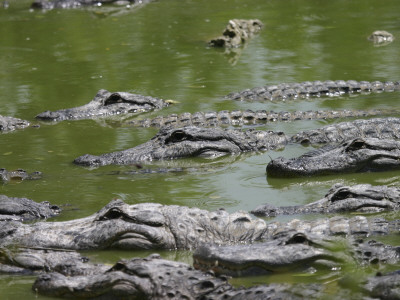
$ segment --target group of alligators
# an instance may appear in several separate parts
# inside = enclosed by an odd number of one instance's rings
[[[285,223],[271,222],[256,218],[245,212],[228,213],[224,210],[210,211],[181,206],[150,203],[130,205],[115,199],[96,213],[84,218],[61,222],[23,223],[28,220],[45,219],[58,215],[62,209],[47,202],[37,203],[27,198],[12,198],[2,195],[0,199],[0,273],[38,275],[33,287],[34,291],[48,296],[112,299],[317,299],[327,296],[322,284],[272,284],[236,289],[227,280],[227,276],[246,276],[291,271],[334,270],[346,264],[365,265],[394,264],[400,261],[400,248],[369,239],[374,236],[398,233],[400,229],[400,220],[389,220],[359,216],[348,217],[340,216],[304,221],[295,219]],[[394,110],[277,112],[247,110],[174,114],[150,119],[128,119],[123,121],[124,126],[160,127],[160,131],[150,141],[127,150],[99,155],[83,155],[74,160],[75,164],[87,166],[102,166],[110,164],[127,164],[199,156],[211,158],[253,151],[257,152],[279,149],[291,144],[328,144],[294,159],[278,158],[271,161],[266,168],[268,176],[288,177],[353,172],[381,171],[400,167],[400,118],[381,116],[393,114]],[[347,186],[335,184],[324,198],[306,205],[278,207],[267,204],[255,208],[251,214],[272,217],[284,214],[364,213],[400,210],[400,188],[391,186],[373,186],[366,184]],[[362,93],[400,91],[400,82],[363,82],[351,81],[322,81],[266,86],[229,94],[226,98],[236,100],[268,101]],[[115,116],[121,118],[167,107],[175,102],[131,93],[100,90],[92,101],[80,107],[44,112],[36,116],[37,120],[54,122]],[[92,263],[75,251],[95,249],[187,249],[193,251],[193,267],[183,263],[164,260],[155,254],[148,257],[120,261],[112,266]],[[364,298],[400,299],[400,272],[376,275],[358,283],[359,291],[346,293],[344,288],[331,298]],[[281,121],[354,118],[380,116],[379,118],[338,123],[288,136],[283,132],[229,129],[223,127]],[[211,43],[233,46],[228,37],[238,37],[232,31],[244,29],[237,39],[242,42],[262,28],[261,22],[253,20],[244,23],[232,19],[221,38],[214,39]],[[99,3],[103,4],[116,1],[40,1],[32,5],[37,8],[75,7]],[[22,169],[13,171],[0,169],[1,181],[39,179],[41,172],[29,174]],[[28,121],[0,116],[0,131],[9,131],[33,126]],[[140,1],[118,1],[122,3],[135,3]]]

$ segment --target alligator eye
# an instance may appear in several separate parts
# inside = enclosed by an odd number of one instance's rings
[[[103,220],[115,219],[119,219],[119,218],[123,217],[123,212],[118,209],[112,208],[104,214],[101,218]]]
[[[298,233],[294,235],[285,243],[288,244],[308,244],[309,242],[308,238],[303,234],[302,233]]]
[[[104,104],[105,106],[110,105],[115,103],[119,103],[123,102],[123,99],[121,97],[118,93],[114,93],[112,94],[106,99]]]
[[[176,130],[166,139],[166,143],[171,143],[180,142],[188,139],[190,136],[186,134],[183,130]]]
[[[355,139],[357,140],[354,140],[347,146],[345,150],[346,152],[358,150],[364,148],[366,148],[366,144],[364,140],[360,139]]]

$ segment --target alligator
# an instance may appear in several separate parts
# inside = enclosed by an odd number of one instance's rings
[[[209,45],[213,47],[221,47],[230,48],[239,47],[244,44],[248,42],[250,38],[251,38],[261,30],[263,26],[263,24],[260,20],[256,19],[247,20],[239,19],[233,19],[229,20],[228,24],[222,34],[222,36],[216,38],[209,41]]]
[[[357,216],[352,218],[336,217],[311,221],[305,221],[293,220],[288,223],[271,222],[267,224],[261,219],[253,219],[250,214],[243,212],[238,212],[230,214],[223,210],[210,211],[173,205],[170,206],[152,203],[144,203],[132,205],[125,204],[122,200],[113,200],[98,212],[88,217],[69,221],[57,222],[39,222],[32,224],[25,224],[18,222],[0,222],[0,247],[17,245],[21,247],[34,247],[76,250],[109,249],[194,249],[205,243],[212,243],[221,245],[270,240],[283,232],[293,230],[304,233],[316,234],[321,236],[338,235],[354,235],[358,236],[387,234],[400,231],[400,220],[388,221],[381,219],[374,219],[370,220],[363,216]]]
[[[73,108],[57,110],[58,111],[46,111],[41,113],[36,116],[37,119],[47,121],[62,121],[67,120],[90,119],[98,117],[107,117],[115,115],[130,114],[135,114],[145,112],[156,109],[160,109],[169,105],[172,101],[166,101],[156,98],[123,92],[116,92],[112,93],[103,89],[98,91],[98,92],[92,101],[82,106]]]
[[[4,195],[0,195],[0,221],[27,221],[37,219],[44,219],[58,215],[62,211],[57,205],[53,205],[46,201],[40,202],[42,203],[37,203],[30,199],[25,198],[9,197]]]
[[[32,287],[33,291],[50,297],[81,298],[122,299],[201,299],[205,300],[234,299],[319,299],[323,291],[322,285],[316,284],[299,285],[279,284],[261,285],[248,288],[235,288],[229,284],[225,277],[216,277],[212,274],[193,269],[189,264],[161,259],[159,255],[153,254],[146,258],[134,258],[130,260],[121,260],[108,270],[100,273],[88,276],[77,276],[69,277],[56,272],[39,275]]]
[[[341,80],[333,81],[329,80],[327,81],[308,81],[300,83],[284,83],[276,85],[267,85],[262,87],[258,87],[228,94],[225,98],[233,100],[246,100],[263,101],[267,100],[271,101],[295,99],[300,98],[300,99],[314,97],[330,97],[339,96],[344,94],[373,93],[399,91],[400,89],[400,81],[393,82],[389,81],[387,82],[373,81],[375,82],[348,80],[348,81]]]
[[[368,40],[372,41],[374,44],[381,45],[385,45],[390,43],[393,42],[394,38],[394,36],[390,33],[386,31],[378,30],[379,31],[374,31],[368,38]]]
[[[7,131],[13,131],[17,129],[22,129],[27,127],[30,126],[30,122],[17,118],[10,117],[8,116],[4,116],[0,115],[0,131],[6,132]]]
[[[371,277],[366,280],[363,285],[363,290],[365,294],[376,299],[400,299],[400,270],[396,270],[396,271],[383,274],[381,272],[377,272],[376,276]]]
[[[77,8],[88,6],[99,6],[107,4],[128,5],[128,4],[145,3],[152,1],[150,0],[56,0],[52,1],[46,0],[36,0],[32,3],[31,8],[35,9],[39,9],[48,10],[60,8],[66,9]]]
[[[375,109],[371,110],[334,110],[302,111],[296,111],[290,112],[286,111],[278,112],[262,110],[248,110],[243,111],[239,110],[229,111],[225,110],[221,111],[199,112],[192,113],[187,112],[180,114],[172,114],[165,116],[158,116],[154,118],[137,119],[131,120],[124,123],[124,125],[139,127],[165,127],[176,128],[188,126],[207,127],[234,126],[252,125],[263,124],[273,122],[286,122],[300,120],[311,120],[322,119],[326,120],[330,119],[353,118],[388,115],[394,115],[394,110],[379,110]]]
[[[369,120],[359,120],[325,126],[320,129],[301,132],[291,137],[287,136],[283,132],[265,131],[250,129],[245,131],[229,129],[213,128],[202,128],[191,126],[176,128],[162,127],[157,135],[148,142],[126,150],[103,154],[98,156],[86,154],[75,159],[74,164],[86,166],[101,166],[113,164],[121,165],[156,160],[181,158],[198,156],[208,158],[214,158],[230,154],[238,154],[244,152],[257,152],[282,149],[289,143],[315,143],[338,142],[360,136],[386,138],[399,138],[400,118],[378,118]]]
[[[4,247],[0,248],[0,274],[33,275],[48,272],[57,272],[65,275],[66,276],[90,275],[104,271],[109,270],[109,266],[89,263],[89,259],[74,251],[55,249],[31,247],[27,248],[15,246],[10,247]]]
[[[306,153],[296,158],[287,159],[283,157],[279,157],[270,161],[266,167],[267,175],[273,177],[293,177],[334,174],[349,173],[386,171],[400,168],[400,141],[389,139],[365,138],[357,138],[344,142],[338,145],[329,145]]]
[[[400,210],[400,188],[396,187],[380,186],[373,186],[369,184],[362,184],[351,186],[344,186],[340,184],[335,184],[323,198],[317,201],[301,206],[288,206],[278,207],[268,204],[264,204],[251,211],[252,214],[259,216],[273,217],[279,215],[307,214],[312,213],[329,213],[348,212],[375,213],[385,211],[395,211]]]
[[[288,231],[272,240],[261,243],[219,246],[215,245],[202,245],[193,252],[193,264],[195,268],[205,271],[211,270],[217,275],[240,276],[250,276],[292,271],[315,271],[322,268],[330,270],[337,269],[344,265],[355,261],[359,265],[386,263],[396,264],[400,259],[400,248],[388,245],[372,240],[366,242],[361,239],[351,240],[341,237],[327,237]]]
[[[34,173],[28,174],[25,170],[21,169],[20,169],[9,171],[3,168],[0,168],[0,180],[4,182],[3,183],[11,181],[34,180],[40,179],[42,175],[42,173],[38,171],[32,172]]]

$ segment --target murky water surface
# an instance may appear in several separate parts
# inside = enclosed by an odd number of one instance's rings
[[[179,103],[149,115],[229,109],[292,110],[398,108],[399,93],[388,93],[267,103],[225,101],[223,96],[231,92],[267,84],[333,79],[376,80],[400,80],[400,2],[395,0],[338,1],[299,0],[293,1],[225,0],[162,0],[129,9],[114,7],[44,12],[29,10],[30,0],[11,0],[8,10],[0,6],[0,114],[26,119],[35,123],[34,116],[43,111],[80,106],[90,101],[99,89],[130,92],[175,100]],[[263,203],[284,205],[305,204],[321,198],[334,183],[353,184],[357,183],[400,184],[399,172],[280,180],[266,178],[265,167],[270,158],[281,156],[292,157],[310,150],[300,146],[291,146],[282,151],[225,158],[214,161],[187,159],[182,162],[157,162],[153,166],[164,167],[202,165],[202,171],[172,174],[120,175],[125,171],[135,170],[135,166],[113,166],[90,169],[72,165],[73,159],[85,153],[98,154],[129,148],[147,141],[156,133],[157,129],[129,128],[105,121],[83,120],[52,124],[40,123],[40,128],[31,128],[1,135],[0,168],[43,172],[43,179],[0,185],[0,192],[9,196],[27,197],[37,201],[48,201],[60,205],[68,204],[58,221],[87,216],[97,211],[114,198],[120,198],[129,203],[152,202],[193,206],[211,210],[223,207],[230,212],[252,209]],[[207,47],[206,41],[219,35],[231,18],[259,18],[265,25],[263,31],[243,48],[230,53]],[[34,278],[2,276],[0,280],[0,299],[37,298],[30,288]],[[300,276],[296,273],[263,278],[235,279],[234,283],[247,285],[266,282],[295,282],[324,281],[327,275]],[[302,129],[316,128],[333,121],[301,121],[291,123],[269,124],[260,128],[294,133]],[[84,253],[96,261],[112,263],[121,257],[127,258],[151,252],[107,251]],[[375,30],[387,30],[399,38],[387,46],[375,47],[366,37]],[[167,258],[191,262],[190,253],[168,251],[161,253]],[[333,292],[339,287],[331,284]]]

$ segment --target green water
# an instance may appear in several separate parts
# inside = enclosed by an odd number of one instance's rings
[[[400,80],[400,44],[398,39],[386,46],[376,47],[366,39],[374,30],[386,30],[400,38],[400,2],[395,0],[342,1],[302,0],[293,1],[241,0],[162,0],[130,9],[104,8],[42,12],[29,10],[30,0],[11,0],[8,10],[0,7],[0,114],[21,118],[34,122],[35,115],[43,111],[80,106],[90,101],[99,89],[133,92],[178,101],[176,105],[150,115],[229,109],[244,109],[291,110],[398,108],[399,93],[386,93],[335,98],[325,98],[269,103],[234,102],[222,99],[227,93],[266,84],[332,79],[377,80]],[[282,205],[305,204],[321,198],[332,184],[339,182],[346,183],[400,184],[399,172],[324,177],[307,179],[273,180],[265,177],[265,166],[271,157],[284,156],[291,157],[310,150],[299,146],[288,147],[285,151],[234,157],[214,161],[187,159],[182,162],[154,162],[157,167],[200,164],[210,168],[197,173],[176,174],[118,175],[114,173],[132,170],[133,166],[113,166],[91,169],[72,165],[73,159],[85,153],[98,154],[125,149],[145,142],[156,133],[156,129],[128,128],[104,121],[84,120],[52,124],[40,123],[40,128],[30,128],[1,135],[0,167],[8,169],[23,168],[29,172],[40,171],[45,175],[41,180],[0,185],[0,193],[10,196],[27,197],[37,201],[48,201],[60,205],[68,204],[58,220],[67,220],[92,214],[114,198],[120,198],[129,203],[152,202],[193,206],[211,210],[223,207],[229,211],[249,210],[265,202]],[[231,18],[258,18],[265,24],[264,30],[247,45],[233,54],[207,47],[206,41],[220,34]],[[0,280],[0,299],[37,298],[30,288],[34,278],[2,276]],[[324,281],[324,274],[309,276],[287,274],[267,278],[235,279],[234,283],[248,285],[265,282],[297,282]],[[327,121],[306,121],[268,125],[261,127],[290,133],[326,125]],[[96,261],[112,263],[122,257],[127,258],[150,253],[108,251],[84,253]],[[190,253],[165,251],[162,256],[191,263]]]

